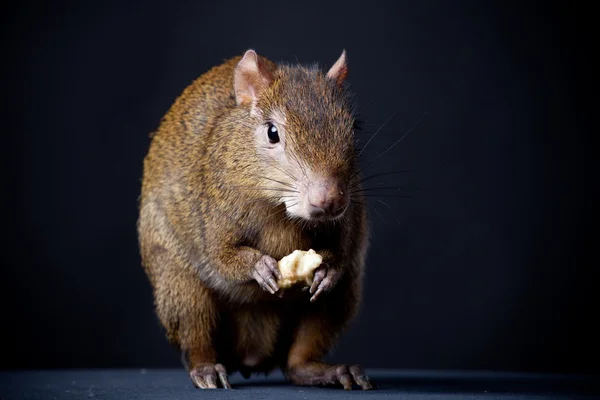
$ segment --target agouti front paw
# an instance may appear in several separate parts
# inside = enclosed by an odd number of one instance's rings
[[[202,364],[197,366],[190,371],[190,377],[194,385],[198,388],[206,389],[215,388],[215,389],[221,387],[227,389],[231,389],[231,386],[228,380],[226,369],[222,364],[206,364]],[[220,386],[216,383],[219,382]]]
[[[267,255],[263,255],[255,265],[252,274],[252,278],[256,280],[263,290],[269,291],[272,295],[280,289],[277,283],[277,280],[281,279],[281,274],[279,270],[277,261],[273,258]]]
[[[316,301],[322,293],[330,291],[337,283],[342,273],[338,270],[333,268],[329,268],[326,264],[321,264],[315,271],[313,282],[310,288],[310,292],[312,296],[309,301],[313,302]]]

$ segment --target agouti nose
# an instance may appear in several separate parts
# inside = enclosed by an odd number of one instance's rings
[[[311,217],[333,216],[337,216],[343,212],[348,204],[349,198],[345,184],[334,178],[326,178],[315,181],[310,184],[308,190],[308,200],[310,204],[310,213]]]

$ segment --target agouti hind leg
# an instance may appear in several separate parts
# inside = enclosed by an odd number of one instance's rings
[[[361,367],[357,365],[333,365],[324,363],[320,361],[325,355],[335,339],[339,330],[328,320],[328,316],[324,313],[311,315],[303,319],[294,337],[294,341],[289,352],[286,375],[291,382],[297,385],[310,386],[341,386],[347,390],[351,390],[354,382],[364,390],[369,390],[373,387]]]
[[[217,362],[217,356],[214,345],[213,336],[217,322],[217,311],[215,302],[211,294],[193,274],[183,269],[166,269],[156,284],[155,295],[158,316],[166,329],[169,340],[180,348],[191,379],[194,385],[199,388],[230,388],[225,367]]]

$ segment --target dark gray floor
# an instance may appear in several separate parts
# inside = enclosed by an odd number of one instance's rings
[[[368,375],[379,387],[374,391],[364,392],[357,390],[349,392],[333,388],[302,388],[289,385],[279,372],[268,377],[256,377],[246,380],[237,374],[230,376],[234,390],[200,390],[194,388],[183,369],[169,370],[79,370],[57,371],[0,371],[0,400],[15,399],[125,399],[129,400],[144,399],[281,399],[285,400],[302,399],[346,399],[350,398],[373,399],[377,398],[394,399],[555,399],[600,398],[600,383],[592,378],[526,374],[404,371],[382,370],[367,370]]]

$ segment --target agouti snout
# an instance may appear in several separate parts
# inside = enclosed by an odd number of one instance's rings
[[[307,197],[309,209],[309,215],[314,218],[333,218],[340,217],[344,212],[349,202],[349,197],[346,184],[339,179],[328,177],[330,178],[321,178],[309,183],[307,193]]]

